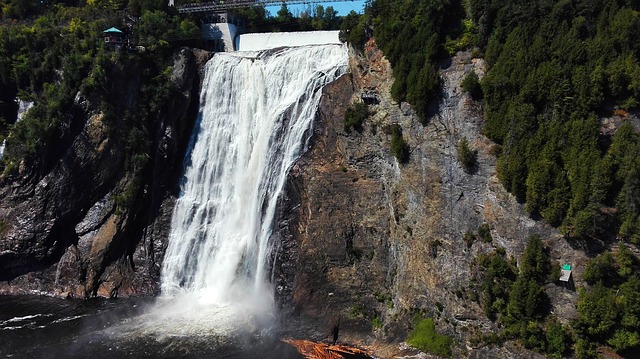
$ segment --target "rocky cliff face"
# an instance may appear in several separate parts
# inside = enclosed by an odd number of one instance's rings
[[[407,103],[396,104],[388,94],[393,80],[390,65],[371,41],[362,55],[351,57],[351,73],[326,87],[309,149],[291,171],[275,233],[279,244],[274,260],[277,292],[289,327],[311,339],[333,339],[368,346],[382,357],[411,352],[395,344],[405,340],[413,314],[419,313],[437,318],[438,329],[457,339],[456,357],[521,356],[516,348],[486,350],[469,346],[471,336],[495,329],[476,301],[477,257],[501,247],[511,258],[520,258],[529,235],[540,234],[552,249],[552,259],[577,265],[578,286],[583,255],[567,245],[553,228],[529,218],[521,206],[498,182],[491,142],[481,135],[481,107],[459,88],[463,78],[469,71],[484,72],[484,63],[462,52],[443,68],[444,88],[442,99],[426,125],[421,124]],[[209,55],[184,49],[175,56],[172,78],[182,93],[171,102],[151,130],[154,151],[142,187],[134,194],[133,209],[118,210],[115,197],[134,180],[123,173],[122,125],[97,110],[95,104],[79,94],[69,114],[69,130],[58,146],[59,155],[41,175],[22,167],[18,177],[4,179],[0,191],[0,293],[46,292],[64,296],[119,296],[157,293],[159,273],[184,154],[198,106],[199,68]],[[551,296],[554,312],[565,321],[575,317],[575,293],[552,285],[546,289]],[[366,99],[372,113],[360,131],[345,132],[343,125],[344,113],[349,104]],[[411,152],[407,164],[399,164],[390,151],[390,126],[400,125]],[[458,162],[456,144],[464,137],[477,152],[477,167],[468,174]],[[121,78],[123,105],[130,106],[140,79]],[[464,234],[486,223],[494,240],[465,242]]]
[[[0,281],[0,293],[42,292],[65,296],[111,296],[155,293],[173,200],[185,150],[198,106],[200,76],[198,68],[209,56],[205,53],[184,49],[174,55],[172,80],[181,93],[163,106],[163,116],[154,119],[150,130],[153,152],[142,184],[128,194],[133,200],[131,208],[118,208],[116,197],[131,187],[133,179],[122,169],[126,149],[123,141],[129,128],[118,119],[110,118],[97,109],[98,105],[79,93],[67,115],[65,132],[53,149],[46,149],[58,155],[49,156],[46,166],[34,170],[23,163],[17,176],[3,179],[0,191],[0,220],[3,225],[0,234]],[[140,87],[139,71],[129,69],[129,73],[120,73],[116,70],[109,75],[119,97],[116,102],[133,109]]]
[[[584,260],[580,252],[571,249],[556,231],[543,223],[529,218],[513,196],[507,193],[497,179],[491,142],[480,133],[482,122],[480,104],[461,91],[460,85],[465,75],[472,70],[483,76],[484,65],[481,59],[472,59],[468,53],[460,53],[443,69],[444,85],[443,98],[426,125],[422,125],[408,104],[395,104],[389,94],[392,78],[390,65],[371,41],[361,56],[351,58],[351,73],[326,88],[310,151],[298,161],[291,174],[279,234],[282,239],[280,257],[276,264],[280,279],[277,285],[278,294],[292,305],[286,307],[292,321],[298,321],[316,339],[330,339],[338,330],[340,339],[372,347],[384,358],[404,351],[397,346],[384,344],[404,341],[413,314],[420,313],[437,318],[439,328],[463,345],[474,335],[495,330],[476,300],[477,258],[502,246],[511,258],[520,258],[530,234],[540,234],[551,247],[553,259],[576,264]],[[344,112],[348,105],[364,99],[372,103],[368,108],[374,113],[365,121],[362,131],[348,133],[343,130]],[[548,288],[556,313],[566,320],[575,317],[575,293],[552,285]],[[390,125],[400,124],[410,149],[409,162],[403,165],[397,162],[390,150]],[[457,143],[464,137],[477,152],[477,167],[470,173],[465,172],[457,159]],[[475,232],[484,222],[490,226],[493,242],[464,242],[466,231]],[[470,355],[485,356],[483,350],[459,345],[454,356]],[[496,355],[507,355],[515,350],[501,349]]]

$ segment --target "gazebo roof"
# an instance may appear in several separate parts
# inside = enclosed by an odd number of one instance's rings
[[[122,33],[122,31],[114,27],[112,27],[108,29],[103,31],[103,33]]]

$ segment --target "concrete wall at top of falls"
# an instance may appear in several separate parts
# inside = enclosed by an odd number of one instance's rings
[[[234,41],[237,41],[238,28],[233,23],[208,23],[201,26],[201,32],[203,39],[214,41],[213,51],[234,51],[236,48]]]
[[[257,51],[271,49],[281,47],[289,47],[310,45],[333,44],[341,44],[338,35],[340,31],[309,31],[307,32],[295,32],[273,33],[253,33],[240,35],[237,39],[236,49],[239,51]]]

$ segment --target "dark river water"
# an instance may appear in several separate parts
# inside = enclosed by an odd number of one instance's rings
[[[0,296],[0,357],[5,358],[199,358],[239,358],[292,359],[302,358],[293,347],[281,342],[279,337],[271,333],[261,333],[243,336],[236,335],[231,341],[217,336],[180,334],[159,335],[166,323],[158,323],[153,331],[139,329],[140,325],[136,324],[156,299],[115,299],[68,300],[39,296]],[[156,324],[148,324],[145,328],[152,327]]]

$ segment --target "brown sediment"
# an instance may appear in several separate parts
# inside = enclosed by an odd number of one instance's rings
[[[362,358],[369,357],[370,353],[364,350],[343,345],[335,345],[304,340],[282,339],[282,341],[295,347],[301,355],[308,359],[333,359]]]

